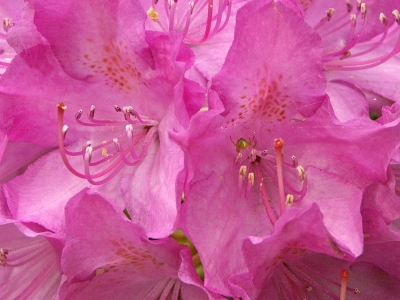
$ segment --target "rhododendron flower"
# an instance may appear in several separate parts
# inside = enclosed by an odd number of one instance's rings
[[[187,159],[190,166],[180,226],[198,249],[204,267],[205,277],[205,286],[214,292],[239,297],[231,281],[232,276],[246,272],[247,267],[243,262],[242,241],[249,236],[268,236],[281,219],[285,223],[285,215],[292,207],[306,208],[316,202],[323,215],[323,220],[333,247],[353,258],[362,253],[363,241],[360,208],[363,188],[377,180],[384,181],[386,177],[386,168],[398,142],[394,137],[398,129],[398,122],[385,129],[371,121],[358,120],[346,126],[332,126],[325,105],[318,107],[325,98],[324,89],[325,80],[321,69],[321,46],[319,37],[290,10],[278,3],[263,5],[259,2],[252,2],[238,11],[235,38],[222,70],[214,79],[209,94],[209,111],[200,113],[192,119],[191,127],[186,136],[179,137],[187,148]],[[384,143],[385,147],[376,146],[377,138]],[[257,24],[263,25],[258,31],[251,31]],[[367,154],[357,149],[370,149]]]
[[[177,144],[169,139],[169,131],[181,131],[188,123],[191,116],[203,106],[204,93],[198,85],[183,78],[184,71],[191,66],[193,54],[182,42],[182,36],[176,32],[168,35],[144,32],[145,13],[137,2],[123,1],[96,3],[98,13],[88,8],[93,4],[90,0],[77,3],[62,1],[50,3],[46,1],[31,1],[34,9],[34,23],[38,31],[46,40],[24,51],[16,57],[2,79],[3,128],[12,142],[27,142],[48,147],[59,145],[63,164],[58,153],[51,152],[35,164],[28,172],[5,185],[5,192],[13,217],[26,222],[37,222],[48,229],[58,232],[63,226],[63,220],[59,217],[67,200],[86,186],[99,186],[98,190],[115,199],[122,209],[127,208],[134,220],[138,220],[152,237],[165,236],[171,233],[182,193],[175,194],[177,174],[183,169],[182,152]],[[32,181],[32,174],[40,174],[50,179],[45,183],[40,179]],[[19,189],[20,184],[25,185],[27,193]],[[55,192],[58,196],[56,201],[52,196]],[[49,213],[44,217],[42,209]],[[32,194],[37,201],[32,202]]]
[[[399,70],[400,33],[398,24],[400,24],[400,1],[396,0],[336,1],[316,0],[318,1],[302,1],[305,12],[305,19],[321,36],[324,48],[323,61],[323,66],[328,79],[327,92],[330,97],[332,106],[336,116],[342,122],[355,118],[369,115],[367,98],[375,99],[380,96],[393,100],[398,101],[399,82],[397,76]]]
[[[228,0],[219,1],[207,0],[194,1],[146,0],[141,0],[141,4],[147,12],[148,17],[146,23],[146,29],[167,32],[178,31],[183,33],[184,41],[196,54],[195,67],[185,75],[188,78],[192,78],[206,86],[206,81],[211,79],[221,68],[232,42],[237,11],[246,1],[240,0],[236,1]],[[200,72],[201,76],[197,74],[196,70]]]
[[[188,247],[176,243],[173,239],[149,240],[143,228],[132,222],[116,207],[97,194],[93,194],[88,191],[76,196],[66,205],[66,245],[63,251],[61,262],[63,270],[67,278],[61,287],[59,295],[60,299],[86,299],[90,298],[135,299],[211,299],[211,295],[204,289],[203,284],[195,271],[190,252]]]
[[[0,299],[55,299],[60,284],[61,278],[57,256],[55,250],[60,251],[59,243],[56,242],[51,245],[43,236],[30,237],[25,235],[19,231],[16,225],[11,223],[0,226]]]
[[[7,34],[6,34],[9,30],[14,24],[14,19],[21,10],[23,6],[24,2],[21,0],[16,0],[14,1],[10,1],[1,3],[0,8],[0,17],[2,21],[3,25],[0,31],[0,74],[3,74],[12,59],[15,55],[15,51],[7,42],[6,37],[7,39]]]

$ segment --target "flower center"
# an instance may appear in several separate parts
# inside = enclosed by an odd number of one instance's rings
[[[152,142],[158,135],[157,126],[159,122],[148,118],[142,117],[130,106],[122,107],[114,106],[116,112],[123,114],[125,120],[98,120],[94,118],[96,106],[92,105],[87,115],[87,122],[80,120],[83,114],[83,110],[79,110],[74,117],[78,124],[89,127],[109,127],[111,130],[125,128],[124,132],[97,145],[93,145],[91,141],[87,141],[81,151],[70,151],[65,148],[64,141],[66,134],[68,130],[68,126],[63,124],[63,117],[66,106],[62,103],[58,103],[58,136],[60,152],[64,163],[69,170],[75,175],[81,178],[87,179],[89,183],[96,185],[100,185],[105,183],[114,177],[125,165],[134,166],[138,164],[145,156]],[[83,173],[76,170],[69,161],[68,157],[75,157],[82,156],[83,160]],[[95,178],[102,178],[96,182]]]
[[[181,3],[183,1],[173,0],[165,0],[160,4],[158,4],[158,0],[153,0],[152,5],[147,13],[151,20],[158,24],[162,31],[166,32],[175,30],[183,32],[186,42],[192,44],[200,44],[210,39],[225,28],[229,20],[231,12],[232,0],[220,0],[216,2],[213,0],[197,0]],[[165,13],[165,18],[160,18],[156,8],[157,4],[165,8],[159,7],[161,12]]]
[[[276,270],[274,278],[278,289],[281,296],[288,296],[283,298],[290,298],[294,295],[299,297],[295,299],[311,299],[322,297],[324,300],[327,296],[331,299],[338,299],[338,294],[340,295],[339,300],[346,300],[346,294],[350,292],[356,295],[361,293],[360,289],[347,287],[349,274],[347,270],[341,270],[340,275],[341,281],[331,279],[303,263],[298,262],[292,263],[283,262],[280,268]]]
[[[366,4],[357,1],[356,13],[352,13],[353,7],[349,0],[346,0],[347,12],[335,19],[335,24],[332,28],[331,24],[328,24],[334,14],[334,8],[329,8],[326,12],[326,14],[314,28],[320,35],[323,41],[344,28],[349,27],[348,36],[343,45],[332,49],[325,49],[323,56],[323,65],[325,70],[342,70],[351,71],[367,69],[380,65],[390,59],[400,51],[400,35],[398,34],[400,29],[400,17],[398,9],[392,12],[395,22],[394,26],[388,27],[388,19],[382,12],[379,18],[384,29],[380,35],[368,41],[362,41],[368,22],[368,13]],[[356,27],[357,21],[360,17],[362,22],[360,27]],[[393,45],[390,51],[384,46]]]
[[[279,217],[283,214],[285,210],[291,207],[293,203],[301,201],[305,196],[307,189],[307,180],[304,168],[298,164],[297,158],[293,155],[290,163],[283,160],[283,151],[284,141],[280,138],[274,140],[275,156],[270,155],[268,150],[260,150],[256,149],[257,141],[255,137],[248,140],[241,138],[235,143],[231,140],[238,153],[235,160],[235,164],[240,164],[238,184],[238,196],[242,197],[244,193],[245,200],[249,198],[253,187],[257,181],[258,187],[268,215],[272,224],[275,224],[277,218],[271,207],[270,202],[271,195],[276,191],[276,186],[278,189],[277,193],[279,200]]]

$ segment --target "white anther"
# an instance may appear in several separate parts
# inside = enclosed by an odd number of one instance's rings
[[[81,115],[82,117],[83,111],[82,109],[81,109],[76,113],[75,117],[76,119],[80,119]]]
[[[240,178],[245,179],[246,177],[247,171],[247,167],[244,165],[242,165],[239,170],[239,177],[242,177]]]
[[[256,160],[257,156],[256,153],[258,152],[254,149],[252,149],[250,154],[250,158],[251,162],[254,162]]]
[[[85,147],[88,147],[92,145],[92,142],[91,141],[87,141]]]
[[[194,2],[192,1],[190,2],[189,3],[189,10],[190,14],[192,14],[194,9]]]
[[[351,0],[346,0],[346,2],[347,12],[351,12],[353,8],[353,6],[350,1]]]
[[[127,124],[129,125],[126,125],[126,133],[128,138],[131,139],[133,138],[133,126],[131,124]]]
[[[67,131],[68,131],[69,127],[67,125],[63,125],[62,129],[63,139],[65,139]]]
[[[120,150],[119,142],[117,138],[114,138],[113,141],[114,144],[117,152],[121,151]]]
[[[396,9],[392,11],[392,13],[395,19],[397,24],[400,25],[400,14],[398,10]]]
[[[328,19],[329,22],[335,10],[333,9],[335,8],[330,8],[326,11],[326,15]]]
[[[290,208],[293,205],[294,201],[294,195],[292,194],[287,194],[285,203],[286,209]]]
[[[3,21],[3,30],[4,28],[5,32],[9,32],[8,31],[13,25],[9,19],[8,18],[4,18]]]
[[[345,52],[340,58],[340,60],[342,60],[351,56],[352,52],[351,54],[351,50],[350,52],[349,50]]]
[[[354,27],[356,27],[356,18],[357,18],[356,14],[351,14],[350,17],[351,22]]]
[[[116,112],[121,112],[121,108],[117,105],[114,105],[114,108]]]
[[[235,163],[238,163],[240,160],[241,162],[242,154],[239,152],[235,159]]]
[[[357,10],[360,11],[361,9],[361,0],[357,0]]]
[[[363,20],[366,16],[367,12],[367,10],[366,5],[367,4],[363,3],[361,5],[361,16]]]
[[[388,22],[387,18],[384,13],[380,13],[379,18],[381,22],[384,26],[387,26]]]
[[[268,150],[262,150],[261,156],[262,155],[263,156],[267,156],[268,154]]]
[[[296,167],[298,166],[298,161],[296,157],[296,156],[293,155],[291,158],[293,163],[293,166]]]
[[[300,165],[296,168],[298,171],[298,173],[301,180],[304,181],[305,169]]]
[[[85,159],[88,160],[89,164],[91,161],[92,157],[93,147],[90,145],[86,147],[85,152]]]
[[[251,171],[248,175],[248,182],[251,183],[251,186],[254,186],[254,173],[252,172]]]
[[[89,115],[89,116],[92,120],[94,118],[95,110],[95,106],[93,105],[91,105]]]
[[[354,294],[360,294],[361,293],[360,289],[356,288],[354,290]]]

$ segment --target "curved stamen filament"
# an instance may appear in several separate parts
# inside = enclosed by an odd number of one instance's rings
[[[270,206],[263,182],[263,179],[259,164],[258,162],[255,162],[255,167],[257,179],[258,180],[261,194],[264,204],[267,214],[270,220],[273,225],[276,223],[276,219],[274,215]]]
[[[68,170],[76,176],[81,178],[86,179],[85,175],[78,172],[71,166],[67,158],[64,146],[64,134],[62,129],[64,124],[63,123],[63,117],[64,111],[67,107],[64,105],[65,104],[61,102],[57,104],[58,110],[58,139],[60,152],[62,159]]]
[[[80,178],[87,179],[91,184],[98,185],[102,184],[108,181],[121,171],[125,164],[131,166],[136,165],[145,155],[147,151],[158,132],[156,127],[148,126],[144,126],[138,133],[134,133],[132,124],[125,125],[130,129],[126,131],[126,135],[120,135],[119,137],[127,142],[128,147],[123,149],[117,138],[110,141],[106,141],[99,145],[93,147],[89,140],[81,151],[69,151],[64,148],[64,139],[69,126],[63,125],[63,116],[66,106],[62,103],[58,103],[58,138],[60,151],[63,162],[71,173]],[[121,125],[120,121],[108,120],[94,120],[94,106],[92,106],[88,115],[88,118],[91,122],[94,121],[90,126],[100,126]],[[152,124],[158,124],[158,121],[148,120],[144,121],[132,108],[124,109],[126,119],[125,124],[130,120],[130,115],[136,116],[135,124],[142,126],[147,123]],[[76,171],[68,161],[67,155],[74,156],[82,156],[84,163],[84,174]],[[93,174],[90,170],[90,167],[98,166],[105,163],[111,163],[106,168]],[[95,161],[91,161],[95,151],[100,151],[101,156],[106,156]],[[79,124],[83,123],[85,127],[90,124],[79,120],[83,111],[79,111],[75,118]],[[109,155],[107,151],[107,146],[114,142],[116,149]],[[144,142],[138,155],[134,149],[144,137]],[[130,154],[134,161],[130,162],[126,157]],[[95,181],[94,179],[103,177],[107,176],[99,181]],[[122,110],[116,107],[117,112]]]

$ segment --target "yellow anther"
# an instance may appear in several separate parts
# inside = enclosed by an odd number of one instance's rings
[[[251,186],[254,186],[254,173],[252,172],[251,171],[248,175],[248,181],[252,182],[251,183]]]
[[[107,149],[104,145],[102,148],[102,156],[106,157],[110,155],[107,153]],[[107,142],[108,141],[104,141],[103,144],[106,144]]]
[[[298,169],[299,176],[302,181],[304,181],[305,169],[300,165],[298,166],[297,167],[297,171]]]
[[[242,165],[239,170],[239,176],[243,178],[244,179],[245,179],[247,172],[247,167],[243,165]]]
[[[158,13],[154,10],[153,6],[152,8],[151,6],[147,12],[148,17],[149,16],[152,21],[157,22],[158,22]]]
[[[290,208],[294,202],[294,195],[292,194],[287,194],[286,198],[286,202],[285,203],[286,209]]]

